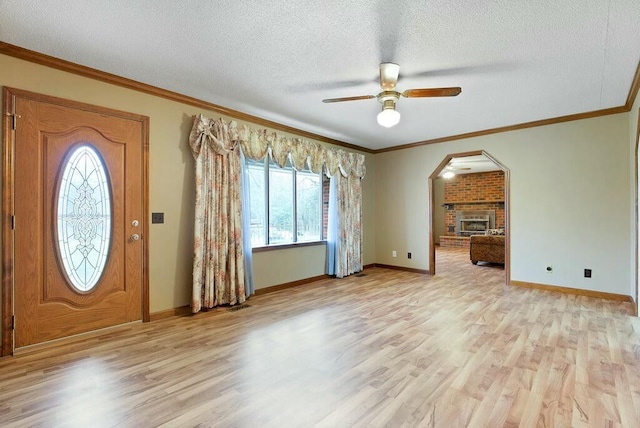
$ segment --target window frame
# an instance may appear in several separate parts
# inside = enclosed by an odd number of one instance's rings
[[[262,164],[264,185],[264,216],[263,220],[264,230],[263,242],[255,247],[252,243],[252,251],[257,252],[275,249],[279,249],[308,246],[321,245],[326,244],[326,233],[324,225],[324,196],[323,192],[324,180],[324,172],[316,173],[307,168],[304,172],[307,173],[315,174],[319,177],[320,181],[318,216],[320,229],[320,235],[318,240],[298,241],[298,220],[297,215],[298,207],[297,176],[298,172],[291,164],[290,159],[284,168],[279,167],[268,153],[263,160],[245,159],[245,167],[248,168],[250,163],[257,164]],[[270,243],[271,238],[269,221],[270,215],[270,167],[274,167],[285,170],[291,170],[292,190],[292,233],[293,241],[290,242]]]

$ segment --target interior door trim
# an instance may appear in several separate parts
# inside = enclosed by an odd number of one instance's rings
[[[15,115],[16,98],[20,98],[62,106],[66,107],[140,122],[142,131],[142,160],[143,168],[141,172],[142,196],[142,211],[145,221],[142,222],[142,264],[142,288],[141,292],[142,308],[142,320],[147,323],[150,319],[149,310],[149,214],[149,117],[50,96],[13,88],[3,87],[3,102],[2,189],[2,269],[1,300],[2,316],[1,323],[2,341],[0,356],[12,355],[14,350],[13,317],[14,313],[13,300],[14,262],[13,219],[15,195],[14,190],[15,169],[14,171],[15,141],[14,123],[20,126],[20,118]]]

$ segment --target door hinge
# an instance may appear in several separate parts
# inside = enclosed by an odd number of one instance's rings
[[[14,230],[15,230],[15,217],[13,214],[11,217],[11,229]]]
[[[15,315],[13,315],[12,318],[12,324],[11,329],[14,330],[15,328]]]

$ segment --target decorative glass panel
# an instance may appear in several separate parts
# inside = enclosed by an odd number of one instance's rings
[[[74,150],[64,168],[59,188],[57,215],[58,249],[67,276],[71,283],[77,290],[85,292],[94,288],[103,273],[110,246],[111,224],[111,206],[109,186],[104,165],[94,149],[83,144]]]

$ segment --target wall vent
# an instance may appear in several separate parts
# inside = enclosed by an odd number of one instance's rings
[[[239,305],[233,306],[228,309],[228,311],[232,312],[247,308],[252,307],[248,304],[243,304]]]

